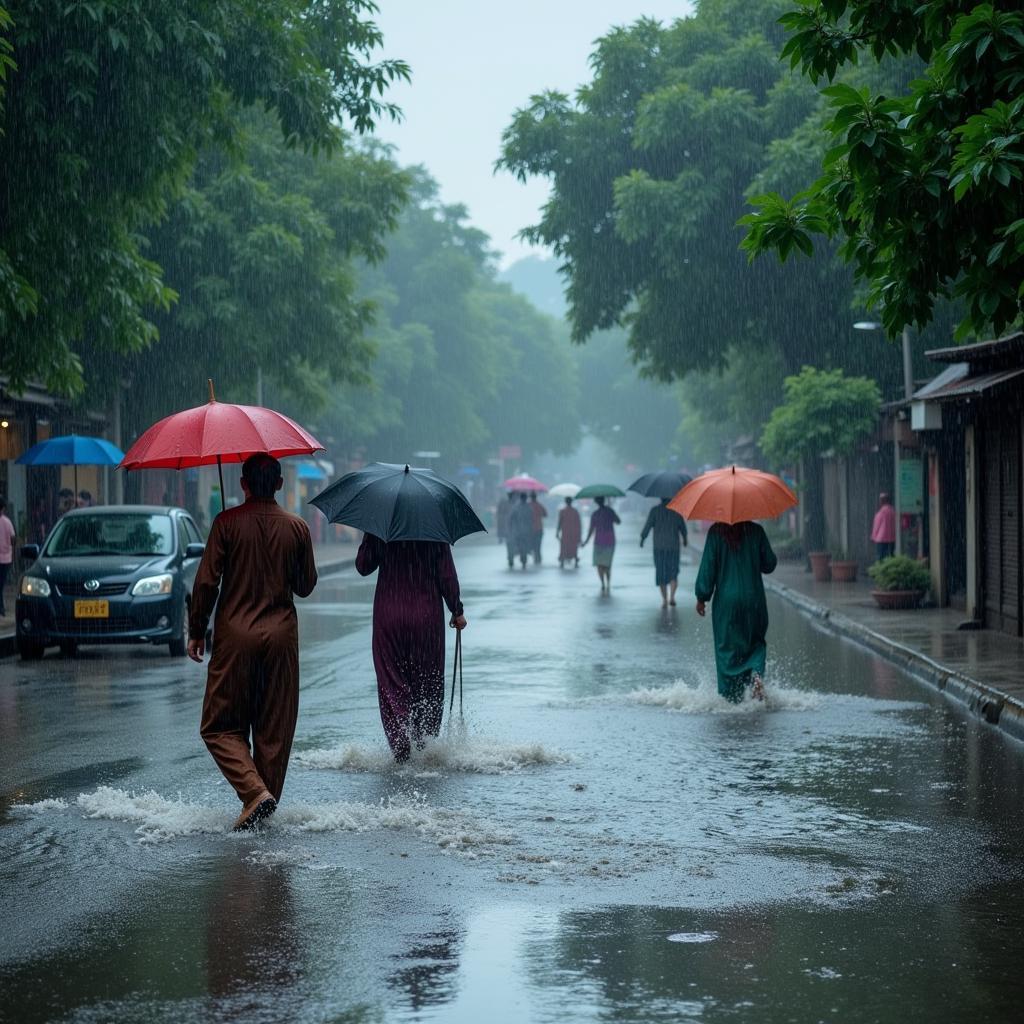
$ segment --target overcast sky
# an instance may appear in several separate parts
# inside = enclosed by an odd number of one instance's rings
[[[382,124],[377,136],[396,145],[402,164],[424,164],[441,185],[443,201],[466,203],[473,223],[491,235],[493,247],[503,252],[502,267],[532,250],[514,237],[521,228],[535,222],[547,194],[546,182],[534,180],[522,186],[508,173],[493,174],[493,164],[499,154],[500,136],[515,109],[527,103],[530,95],[549,87],[570,93],[590,76],[587,62],[594,40],[614,25],[626,24],[648,15],[668,23],[692,9],[687,0],[377,0],[381,10],[375,18],[384,35],[386,56],[405,59],[412,67],[412,85],[394,87],[388,96],[402,107],[406,119],[400,124]]]

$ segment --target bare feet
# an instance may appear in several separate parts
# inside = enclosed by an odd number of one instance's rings
[[[755,674],[753,677],[752,691],[751,695],[753,700],[764,701],[766,698],[763,682],[760,676]]]
[[[269,818],[277,810],[277,800],[267,791],[265,791],[246,805],[233,827],[233,831],[239,832],[255,830],[261,822]]]

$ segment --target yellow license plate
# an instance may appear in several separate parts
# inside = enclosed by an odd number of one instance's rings
[[[105,600],[75,600],[74,613],[75,618],[109,618],[109,601]]]

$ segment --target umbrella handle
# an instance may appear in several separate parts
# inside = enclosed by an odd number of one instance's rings
[[[453,711],[455,692],[456,675],[458,676],[459,688],[460,718],[463,714],[463,686],[461,630],[457,630],[456,635],[455,658],[453,665],[452,690],[450,699],[449,714]]]
[[[220,486],[220,493],[222,501],[222,511],[226,510],[226,498],[224,486],[222,463],[222,459],[219,454],[217,457],[217,462]],[[212,380],[211,383],[211,394],[212,392]]]

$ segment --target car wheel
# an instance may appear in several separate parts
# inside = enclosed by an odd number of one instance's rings
[[[43,659],[45,648],[42,644],[35,643],[30,641],[18,639],[18,652],[22,661],[31,661]]]
[[[187,599],[183,605],[181,616],[181,624],[179,630],[179,636],[169,642],[169,649],[171,657],[183,657],[187,652],[189,636],[188,632],[189,608]]]
[[[62,655],[68,658],[73,658],[77,655],[78,649],[77,641],[62,641],[60,644],[60,648]]]

